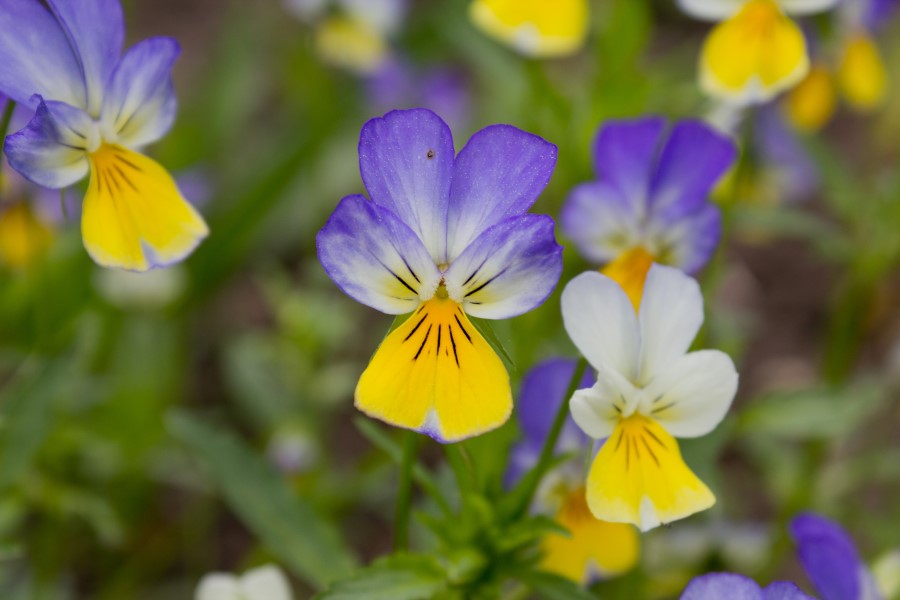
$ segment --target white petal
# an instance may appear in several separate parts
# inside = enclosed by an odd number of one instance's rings
[[[568,283],[562,294],[561,302],[564,325],[569,336],[582,354],[598,371],[606,367],[613,368],[626,378],[631,379],[635,376],[639,347],[639,333],[637,317],[631,302],[617,282],[597,272],[586,272],[576,277]]]
[[[724,417],[730,407],[738,386],[738,374],[730,357],[722,352],[714,350],[705,350],[687,354],[673,362],[671,366],[658,374],[646,391],[646,395],[638,410],[657,421],[672,435],[678,437],[699,437],[712,431]]]
[[[728,18],[735,14],[747,0],[678,0],[679,7],[685,12],[696,18],[705,20],[716,21],[720,21]]]
[[[572,416],[576,424],[589,436],[595,439],[604,439],[610,437],[621,416],[632,414],[637,395],[634,385],[610,368],[602,368],[598,374],[598,381],[593,387],[576,391],[569,403]]]
[[[677,269],[654,264],[648,273],[639,311],[641,350],[639,382],[648,384],[658,371],[666,369],[668,364],[685,354],[703,322],[703,299],[698,283],[692,278]]]
[[[195,593],[195,600],[241,600],[240,593],[240,587],[237,578],[230,574],[224,573],[211,573],[203,577],[199,584]]]
[[[280,569],[273,565],[267,565],[246,572],[241,579],[241,586],[245,600],[292,600],[293,596],[287,579]]]
[[[787,13],[793,15],[809,15],[829,10],[838,4],[839,0],[782,0],[781,3]]]

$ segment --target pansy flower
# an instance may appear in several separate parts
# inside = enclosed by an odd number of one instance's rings
[[[228,573],[210,573],[201,580],[195,592],[194,600],[293,600],[293,595],[288,580],[280,569],[272,565],[267,565],[250,570],[239,576]]]
[[[703,299],[697,282],[677,269],[653,264],[647,275],[638,312],[617,281],[599,273],[589,271],[574,278],[562,293],[562,311],[565,328],[574,343],[598,374],[595,386],[577,391],[570,401],[571,414],[580,428],[593,439],[606,440],[595,458],[587,480],[587,503],[594,516],[602,520],[635,524],[643,531],[690,515],[714,505],[715,497],[684,463],[675,437],[692,438],[708,434],[723,419],[736,393],[738,377],[732,360],[724,353],[713,350],[687,352],[703,321]]]
[[[593,143],[593,165],[598,180],[575,186],[562,208],[561,223],[563,230],[587,259],[608,265],[606,273],[622,284],[636,306],[646,273],[652,262],[675,266],[691,274],[705,265],[718,244],[721,234],[721,216],[718,207],[707,200],[710,190],[735,161],[736,149],[733,142],[707,125],[697,121],[681,121],[668,130],[664,118],[651,117],[635,120],[610,122],[599,129]]]
[[[680,6],[688,13],[698,18],[719,22],[706,39],[700,59],[700,83],[704,91],[717,98],[736,103],[762,103],[800,82],[807,74],[809,67],[808,51],[802,30],[791,17],[811,14],[827,10],[836,4],[837,0],[679,0]]]
[[[782,581],[773,582],[764,589],[751,579],[741,575],[730,573],[710,573],[693,579],[688,585],[679,600],[816,600],[810,596],[804,593],[794,583]]]
[[[203,220],[180,193],[172,177],[160,165],[136,151],[162,137],[173,123],[177,107],[169,71],[179,52],[178,44],[170,38],[158,37],[142,41],[120,56],[124,37],[123,13],[117,0],[83,0],[76,2],[57,0],[7,0],[0,7],[0,90],[17,102],[37,110],[27,127],[7,138],[4,148],[11,166],[36,184],[55,189],[67,187],[90,175],[82,213],[82,236],[87,251],[99,265],[140,271],[173,263],[187,256],[209,232]]]
[[[425,108],[391,112],[364,125],[359,142],[360,171],[370,199],[358,195],[344,198],[317,237],[318,257],[335,284],[356,300],[390,315],[412,314],[382,342],[358,383],[354,400],[359,410],[393,425],[419,431],[447,443],[494,429],[508,420],[512,407],[512,392],[504,364],[468,318],[504,319],[525,313],[541,304],[554,289],[562,270],[561,247],[555,242],[552,218],[526,213],[550,179],[556,161],[557,147],[540,138],[507,125],[494,125],[476,132],[456,157],[451,131],[439,117]]]
[[[470,17],[477,26],[489,35],[513,48],[520,53],[532,57],[555,57],[574,53],[582,47],[587,36],[589,21],[589,6],[587,0],[555,0],[551,3],[544,0],[474,0],[470,5]]]
[[[586,582],[594,576],[609,577],[619,575],[631,569],[638,559],[639,543],[637,532],[631,525],[605,522],[595,518],[588,508],[581,474],[582,456],[591,443],[570,418],[565,423],[555,450],[577,452],[577,458],[557,468],[547,479],[538,496],[538,510],[554,511],[558,523],[570,531],[568,536],[552,532],[543,540],[541,568],[559,574],[577,582]],[[537,364],[523,376],[517,413],[523,436],[522,440],[512,448],[506,482],[511,485],[536,464],[560,404],[566,400],[565,393],[576,366],[574,360],[554,359]],[[592,382],[591,374],[585,373],[580,387],[589,387]]]

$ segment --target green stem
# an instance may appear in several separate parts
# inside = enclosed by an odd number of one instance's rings
[[[394,528],[394,551],[405,551],[408,547],[409,515],[411,502],[412,490],[413,468],[415,456],[416,436],[414,432],[410,431],[405,433],[400,471]]]
[[[577,363],[564,396],[561,401],[550,430],[543,447],[536,466],[526,477],[524,491],[520,497],[520,502],[514,514],[518,516],[524,513],[532,503],[533,497],[552,462],[559,437],[564,426],[569,412],[569,405],[568,401],[577,390],[587,366],[587,361],[582,356]]]
[[[447,459],[456,478],[461,498],[463,497],[475,487],[475,478],[470,459],[467,456],[464,447],[460,443],[450,444],[445,447]]]

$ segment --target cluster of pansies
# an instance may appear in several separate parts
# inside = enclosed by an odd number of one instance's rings
[[[721,209],[709,197],[738,160],[739,148],[734,136],[700,120],[651,116],[601,123],[590,148],[595,179],[569,189],[559,215],[561,232],[592,268],[564,282],[559,307],[564,330],[590,371],[563,357],[538,364],[524,376],[517,408],[509,371],[482,322],[517,317],[548,303],[563,274],[563,247],[557,242],[554,218],[530,211],[551,180],[559,157],[555,143],[508,124],[488,125],[459,145],[444,120],[429,109],[394,110],[365,123],[359,137],[359,168],[366,194],[343,197],[316,237],[317,257],[330,278],[346,295],[382,313],[400,317],[357,380],[354,405],[366,415],[448,445],[498,429],[516,414],[523,436],[512,450],[506,484],[511,488],[527,480],[545,451],[576,454],[548,473],[531,508],[553,514],[564,529],[541,539],[541,567],[579,582],[626,573],[637,562],[641,533],[712,508],[716,496],[683,459],[678,440],[708,435],[724,420],[738,391],[739,376],[732,358],[718,350],[692,348],[704,322],[704,297],[696,276],[719,248],[723,230]],[[7,0],[0,8],[0,92],[27,118],[4,142],[9,167],[36,186],[61,190],[88,178],[81,211],[83,246],[98,265],[139,271],[168,266],[187,257],[209,232],[166,169],[140,151],[165,135],[174,122],[177,104],[170,73],[180,48],[172,38],[145,39],[123,53],[124,19],[117,0]],[[829,10],[836,0],[680,0],[685,13],[716,22],[699,53],[699,85],[712,99],[740,109],[770,102],[793,87],[782,108],[790,123],[807,132],[825,124],[835,109],[833,75],[851,106],[864,109],[877,105],[885,94],[884,72],[871,34],[886,9],[875,1],[847,4],[838,58],[830,68],[809,53],[823,42],[807,37],[796,18]],[[542,1],[474,0],[468,9],[474,25],[528,57],[555,57],[577,52],[587,41],[591,11],[587,0]],[[290,0],[291,9],[317,27],[317,48],[326,60],[371,77],[391,61],[388,41],[406,10],[405,2],[337,2],[329,13],[327,3]],[[812,514],[791,522],[801,561],[823,599],[876,599],[872,579],[846,535],[836,525]],[[25,264],[49,241],[53,227],[26,203],[0,210],[0,256],[10,264]],[[741,575],[719,573],[699,576],[684,591],[682,599],[808,599],[793,583],[775,582],[764,589]],[[238,577],[209,575],[198,588],[197,599],[290,598],[289,588],[278,571],[262,570]],[[585,475],[578,459],[587,452],[590,465]]]

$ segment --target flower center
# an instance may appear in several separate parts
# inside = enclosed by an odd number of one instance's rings
[[[778,24],[781,14],[781,12],[777,4],[774,0],[751,0],[744,5],[737,17],[742,23],[747,37],[765,37],[771,34]]]

